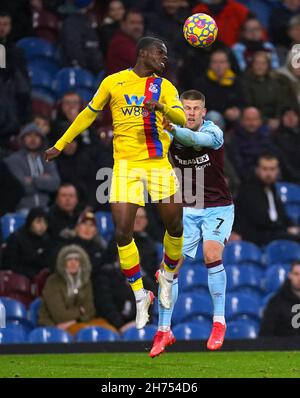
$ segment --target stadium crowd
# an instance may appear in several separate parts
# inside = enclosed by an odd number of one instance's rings
[[[250,241],[262,250],[274,240],[289,240],[300,243],[300,70],[295,44],[300,43],[300,0],[257,0],[253,1],[217,0],[206,1],[188,0],[23,0],[16,2],[2,0],[0,7],[0,43],[6,48],[6,67],[0,70],[0,215],[2,219],[0,265],[1,271],[11,271],[30,282],[31,289],[27,296],[14,295],[28,306],[35,297],[42,296],[38,325],[58,327],[74,335],[88,325],[101,326],[122,334],[133,325],[135,307],[133,295],[119,266],[116,246],[112,231],[106,234],[102,222],[110,222],[108,204],[101,204],[96,201],[97,171],[104,167],[112,168],[112,128],[109,110],[105,110],[93,125],[65,148],[61,156],[54,162],[45,162],[43,154],[45,148],[54,144],[92,97],[102,79],[107,75],[130,67],[135,63],[137,41],[144,35],[160,36],[167,44],[169,59],[166,75],[181,92],[190,89],[200,90],[206,95],[207,116],[224,130],[226,151],[225,167],[227,178],[235,200],[236,214],[231,242]],[[158,247],[163,237],[164,230],[155,208],[148,205],[138,211],[135,226],[135,240],[139,249],[146,288],[157,291],[154,276],[160,260]],[[295,303],[300,300],[299,263],[295,264],[277,296],[271,300],[260,332],[264,335],[282,335],[291,333],[276,312],[285,311],[284,300]],[[206,49],[193,48],[183,39],[182,26],[187,16],[199,12],[207,13],[214,17],[219,28],[218,40]],[[22,219],[21,226],[5,232],[5,217],[15,216]],[[284,198],[289,185],[296,191],[290,207]],[[271,317],[279,317],[277,331]]]

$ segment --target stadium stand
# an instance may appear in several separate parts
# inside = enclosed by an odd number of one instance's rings
[[[60,110],[62,96],[71,91],[77,93],[85,105],[90,100],[107,73],[104,62],[97,72],[80,67],[76,60],[67,62],[62,51],[61,27],[70,15],[62,13],[60,8],[48,10],[45,4],[43,17],[33,10],[35,27],[27,34],[12,35],[11,39],[25,57],[23,66],[30,78],[31,100],[30,109],[23,112],[24,98],[23,86],[15,84],[14,92],[6,95],[12,81],[18,82],[16,71],[8,69],[11,80],[0,80],[5,97],[0,104],[0,158],[4,159],[19,149],[18,136],[22,128],[38,114],[46,115],[50,125],[50,132],[46,139],[52,142],[52,128]],[[258,335],[262,312],[269,300],[280,288],[286,279],[292,262],[300,259],[300,178],[289,178],[285,172],[285,180],[276,182],[276,190],[287,215],[298,230],[294,236],[295,240],[275,240],[261,246],[242,239],[227,243],[224,252],[224,262],[227,273],[227,339],[255,339]],[[67,333],[54,327],[44,328],[37,323],[43,288],[52,269],[44,269],[31,280],[10,270],[2,269],[0,257],[0,300],[5,306],[7,318],[7,329],[0,329],[0,344],[74,342],[73,338]],[[179,296],[173,315],[173,331],[178,340],[206,339],[209,335],[212,310],[212,305],[207,286],[207,271],[204,266],[202,246],[200,242],[195,259],[187,258],[179,274]],[[211,47],[211,52],[187,47],[178,31],[178,22],[170,21],[165,32],[161,26],[166,17],[156,8],[156,2],[151,13],[143,11],[145,22],[145,34],[152,34],[156,28],[163,38],[167,36],[176,38],[176,48],[170,43],[170,60],[172,67],[167,73],[167,77],[175,82],[180,92],[189,88],[201,73],[207,72],[212,52],[219,47],[225,48],[228,53],[234,78],[243,79],[244,75],[233,61],[230,47],[220,41]],[[240,0],[261,21],[265,30],[265,39],[271,42],[279,56],[283,68],[294,41],[289,37],[288,20],[284,21],[285,30],[279,33],[276,29],[276,1],[253,0]],[[101,121],[97,121],[91,131],[83,133],[78,140],[78,151],[102,167],[112,163],[112,153],[101,156],[101,150],[111,146],[112,138],[108,131],[112,131],[111,115],[105,110]],[[152,324],[139,331],[133,328],[128,330],[121,336],[111,331],[97,327],[89,327],[79,331],[74,340],[79,342],[118,341],[143,341],[152,339],[156,331],[157,299],[153,311]],[[53,258],[60,247],[74,239],[78,212],[91,204],[79,198],[78,209],[56,216],[63,218],[64,228],[51,236],[53,243]],[[93,19],[87,16],[88,29],[92,29],[100,44],[98,48],[99,57],[104,59],[111,40],[118,31],[119,22],[114,24],[113,29],[104,22],[106,14],[105,1],[95,0],[101,10],[98,28],[94,28]],[[98,232],[107,245],[115,232],[111,212],[97,204],[94,208]],[[16,212],[1,216],[1,241],[4,251],[7,238],[25,224],[25,214]],[[283,130],[279,110],[271,109],[274,118],[265,117],[262,129],[269,142],[273,141],[273,134],[280,135]],[[230,112],[222,112],[219,119],[224,122],[225,141],[230,143],[238,130],[239,121],[233,122],[229,116]],[[295,104],[296,126],[289,130],[293,139],[287,145],[294,146],[295,154],[300,153],[300,124],[299,109],[300,99],[298,94],[298,104]],[[192,14],[192,4],[207,8],[200,2],[183,2],[183,13]],[[62,117],[58,134],[62,133],[68,126],[70,121]],[[236,176],[241,174],[237,162],[229,155]],[[190,59],[198,64],[200,68],[189,68],[189,73],[184,73]],[[159,260],[162,257],[163,249],[161,242],[155,242]],[[239,37],[243,25],[240,19],[234,36]],[[6,137],[6,129],[16,118],[18,121]],[[255,156],[250,155],[253,165],[260,148],[258,144]],[[77,13],[76,8],[68,1],[69,11]],[[280,148],[274,140],[274,151],[280,155]],[[100,259],[93,271],[98,272],[102,265]],[[136,5],[134,1],[127,0],[126,5]],[[11,109],[12,117],[7,114],[7,105]],[[278,155],[282,167],[286,162]],[[55,197],[51,197],[49,206],[53,205]],[[297,82],[291,86],[296,91]],[[277,71],[272,69],[271,74],[276,75]],[[238,106],[238,112],[242,112],[242,106]],[[295,165],[298,157],[293,156]],[[233,40],[226,36],[226,42]],[[271,81],[270,90],[275,87]],[[14,25],[19,25],[18,21],[13,21]],[[147,26],[151,26],[151,31],[147,30]],[[17,117],[21,113],[25,118]]]

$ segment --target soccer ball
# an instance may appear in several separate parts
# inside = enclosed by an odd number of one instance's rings
[[[218,28],[216,23],[213,18],[206,14],[202,13],[198,13],[189,17],[185,22],[183,29],[183,33],[185,38],[189,44],[195,47],[206,47],[211,45],[215,41],[218,32]]]

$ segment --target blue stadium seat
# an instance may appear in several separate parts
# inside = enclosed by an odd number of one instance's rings
[[[237,321],[233,322],[229,322],[227,325],[226,338],[229,339],[254,339],[258,337],[259,329],[256,324],[251,323],[253,322],[243,321]]]
[[[178,325],[174,327],[173,331],[174,335],[177,340],[191,340],[206,339],[209,337],[211,330],[211,326],[210,324],[207,320],[206,322],[192,323],[191,322],[187,323],[179,324]]]
[[[6,329],[8,329],[14,332],[14,331],[18,333],[19,335],[20,342],[24,342],[27,341],[28,336],[32,329],[32,327],[28,325],[24,325],[19,321],[7,321],[6,324]]]
[[[226,267],[227,281],[227,290],[230,291],[236,290],[235,291],[241,290],[245,288],[250,288],[258,291],[262,291],[263,287],[262,283],[263,279],[263,272],[260,267],[253,265],[232,265]]]
[[[272,297],[274,296],[275,292],[270,292],[272,293],[269,293],[265,296],[263,297],[262,302],[262,309],[266,309],[265,308]]]
[[[287,215],[292,221],[294,224],[299,225],[300,223],[300,204],[298,203],[287,203],[285,206],[285,211]]]
[[[256,287],[247,286],[245,287],[241,287],[230,291],[230,293],[235,294],[244,293],[253,297],[257,302],[261,302],[262,298],[263,299],[265,291],[257,289]],[[262,284],[264,287],[264,281],[263,279]]]
[[[164,250],[163,244],[159,242],[154,243],[156,244],[156,249],[159,261],[163,258],[163,254]]]
[[[95,90],[95,80],[93,75],[88,71],[84,69],[68,67],[62,69],[56,74],[54,82],[54,89],[58,97],[63,96],[67,91],[83,88],[91,90]]]
[[[270,13],[271,13],[272,9],[277,2],[277,0],[239,0],[240,3],[242,3],[251,10],[253,14],[255,14],[265,28],[268,29]]]
[[[26,338],[25,338],[23,333],[20,331],[16,329],[8,328],[3,328],[5,329],[0,329],[0,344],[11,344],[24,343],[26,342]]]
[[[96,91],[84,88],[76,88],[74,91],[78,94],[83,101],[88,103],[89,102],[91,101]]]
[[[46,71],[40,69],[36,67],[33,67],[29,68],[29,75],[31,79],[31,82],[32,88],[41,88],[47,90],[48,90],[50,95],[53,95],[54,93],[52,88],[53,84],[52,76]]]
[[[95,80],[96,84],[96,86],[99,86],[104,78],[106,73],[105,70],[101,70],[97,75]]]
[[[266,257],[266,261],[269,266],[277,264],[288,264],[300,258],[300,244],[296,242],[288,240],[275,240],[267,245],[265,249]]]
[[[148,325],[143,328],[144,329],[139,329],[139,330],[134,327],[131,328],[124,332],[122,339],[126,341],[149,341],[153,340],[155,333],[156,335],[157,327],[153,325]]]
[[[53,59],[43,58],[41,59],[35,59],[28,61],[28,66],[29,74],[31,70],[32,71],[36,70],[37,71],[41,71],[41,70],[46,72],[50,75],[53,80],[55,76],[60,69],[60,68],[59,64]]]
[[[242,293],[231,293],[227,294],[225,308],[226,308],[225,312],[228,320],[235,320],[237,316],[246,315],[253,319],[260,319],[260,302],[252,296],[248,294],[240,292]]]
[[[1,220],[2,235],[4,240],[12,233],[14,232],[22,226],[24,225],[25,221],[25,217],[24,215],[15,213],[16,214],[10,213],[12,214],[7,214],[2,217]]]
[[[27,316],[27,314],[25,306],[20,302],[16,300],[6,297],[1,297],[0,299],[2,304],[4,305],[6,313],[6,317],[7,321],[19,321],[25,324],[28,323]]]
[[[174,309],[173,316],[173,324],[176,325],[183,322],[187,319],[198,315],[202,315],[206,317],[212,317],[212,302],[209,294],[205,295],[201,295],[197,293],[184,293],[179,295],[177,302]]]
[[[29,319],[34,326],[37,326],[38,324],[38,320],[41,303],[41,298],[38,297],[30,304],[29,309]]]
[[[57,58],[57,50],[55,46],[51,43],[47,41],[40,38],[32,37],[27,37],[18,41],[17,44],[18,47],[22,48],[28,61],[32,61],[34,59],[39,59],[48,58],[53,59]]]
[[[116,333],[110,330],[100,327],[89,327],[82,329],[77,333],[76,337],[75,337],[77,342],[96,342],[111,341],[115,341],[119,339],[119,335]]]
[[[250,263],[258,265],[261,265],[262,259],[262,254],[260,249],[253,243],[245,241],[234,241],[228,243],[225,247],[224,251],[223,260],[225,265],[231,265],[245,263]]]
[[[181,268],[179,275],[179,288],[180,292],[186,292],[196,290],[201,287],[207,288],[207,269],[203,266],[194,264],[189,266],[186,265]]]
[[[99,232],[106,240],[109,240],[112,236],[114,232],[114,226],[112,216],[113,215],[109,212],[103,211],[99,211],[95,213],[97,225]]]
[[[277,291],[281,286],[287,277],[288,271],[287,267],[286,267],[279,265],[274,265],[267,269],[265,276],[265,291],[268,293],[273,293]]]
[[[277,193],[278,193],[283,203],[296,203],[300,204],[300,186],[296,184],[283,182],[281,182],[276,184]]]
[[[69,343],[73,341],[72,336],[68,333],[64,331],[54,327],[40,327],[35,329],[29,334],[28,341],[31,343]]]

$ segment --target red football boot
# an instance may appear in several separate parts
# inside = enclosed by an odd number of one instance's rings
[[[156,356],[158,356],[164,352],[166,347],[170,346],[176,342],[176,340],[171,330],[166,332],[161,331],[157,331],[156,336],[155,334],[153,345],[149,355],[152,359]]]
[[[210,350],[217,350],[221,348],[223,344],[226,331],[226,325],[219,322],[214,322],[211,334],[207,343],[207,348]]]

